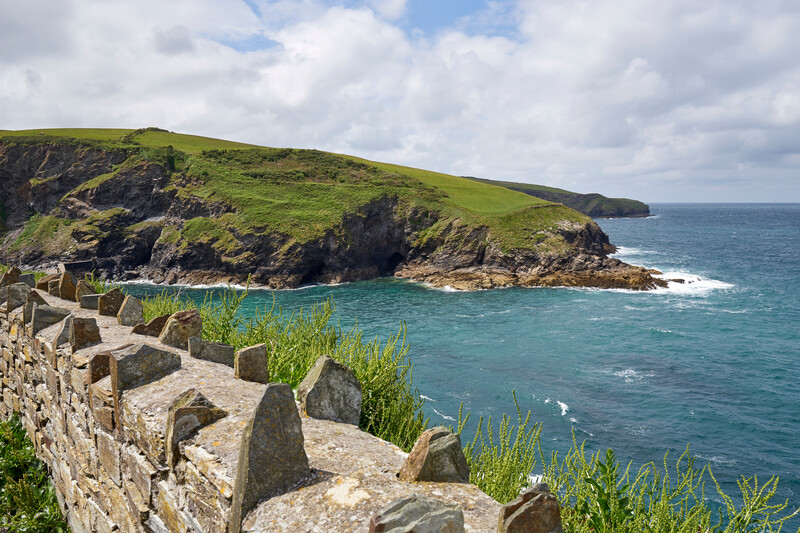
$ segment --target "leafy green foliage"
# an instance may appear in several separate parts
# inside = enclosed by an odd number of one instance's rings
[[[19,418],[15,415],[6,421],[0,423],[0,529],[18,532],[68,532],[69,528],[63,518],[52,486],[49,481],[44,464],[36,458],[33,447]]]
[[[116,288],[121,288],[121,284],[110,282],[104,278],[99,278],[95,275],[95,271],[93,270],[84,275],[84,281],[93,289],[96,294],[103,294]]]
[[[517,412],[518,426],[510,425],[511,418],[504,414],[501,421],[495,443],[495,433],[490,416],[487,421],[484,435],[483,421],[481,417],[474,439],[465,445],[463,449],[470,471],[470,481],[499,502],[505,503],[514,499],[528,484],[529,477],[535,466],[542,424],[531,424],[531,414],[529,410],[524,420],[514,390],[512,393]],[[470,415],[463,416],[460,408],[457,432],[461,433]]]

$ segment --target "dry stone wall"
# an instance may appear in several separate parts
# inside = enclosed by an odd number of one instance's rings
[[[406,482],[396,476],[408,456],[395,446],[363,432],[351,424],[311,418],[302,413],[288,386],[240,379],[231,365],[189,356],[189,351],[161,342],[157,336],[137,334],[117,319],[61,298],[56,279],[45,281],[47,290],[29,292],[24,304],[0,302],[0,373],[2,377],[0,416],[19,413],[40,458],[47,463],[61,506],[74,532],[306,532],[368,531],[371,518],[400,497],[436,498],[463,511],[465,531],[496,531],[500,505],[469,483]]]

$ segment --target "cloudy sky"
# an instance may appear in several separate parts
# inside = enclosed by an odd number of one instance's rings
[[[273,146],[317,148],[457,174],[527,182],[651,201],[800,201],[800,3],[796,0],[640,0],[620,1],[517,0],[0,0],[0,129],[63,127],[161,127],[170,130]]]

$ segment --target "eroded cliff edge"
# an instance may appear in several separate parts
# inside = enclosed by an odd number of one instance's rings
[[[305,283],[354,281],[389,275],[460,289],[512,286],[579,286],[648,289],[665,284],[650,271],[607,257],[613,248],[600,228],[588,217],[559,204],[526,197],[521,201],[515,192],[447,176],[431,181],[403,171],[389,171],[344,157],[312,150],[256,148],[184,151],[146,143],[141,129],[113,143],[51,137],[0,138],[0,229],[3,233],[1,261],[40,267],[64,261],[93,260],[97,273],[118,279],[146,278],[156,282],[241,282],[251,275],[254,283],[275,288],[293,288]]]

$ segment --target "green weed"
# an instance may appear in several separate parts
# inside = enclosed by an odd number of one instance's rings
[[[49,481],[45,465],[35,457],[34,449],[17,414],[0,424],[0,529],[8,528],[9,531],[22,532],[68,532],[69,528],[63,518],[52,486]]]

